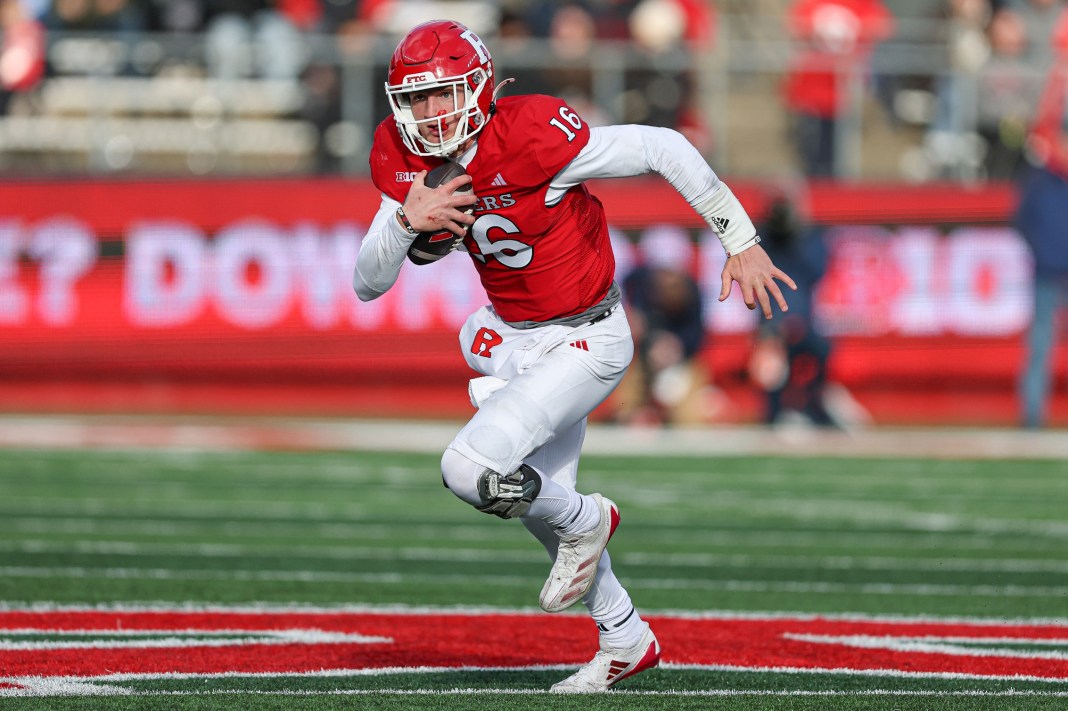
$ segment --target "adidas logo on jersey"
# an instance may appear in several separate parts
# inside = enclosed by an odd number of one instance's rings
[[[492,186],[499,187],[504,186],[507,184],[503,177],[499,172],[491,183]]]
[[[727,228],[730,222],[730,219],[724,218],[712,217],[710,220],[714,227],[716,227],[720,234],[725,234]]]
[[[585,340],[577,340],[568,344],[569,346],[577,348],[581,350],[590,351],[588,344]]]

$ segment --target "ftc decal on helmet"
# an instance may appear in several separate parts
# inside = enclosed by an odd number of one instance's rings
[[[411,30],[399,44],[391,59],[385,90],[402,138],[408,149],[420,156],[447,156],[482,129],[490,116],[495,84],[492,58],[486,46],[476,34],[461,23],[450,21],[438,20],[422,24]],[[417,120],[412,112],[411,95],[416,92],[436,90],[442,88],[453,88],[454,110]],[[440,139],[436,141],[423,137],[419,130],[420,124],[435,124]],[[454,135],[445,139],[446,129],[456,123]]]

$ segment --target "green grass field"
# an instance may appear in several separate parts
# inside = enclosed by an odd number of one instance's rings
[[[221,452],[0,449],[0,610],[132,609],[403,610],[520,612],[531,621],[520,629],[491,630],[508,648],[534,644],[543,618],[565,618],[537,613],[537,595],[549,566],[543,552],[519,524],[476,513],[441,486],[437,455],[376,452]],[[1068,626],[1068,463],[1055,461],[806,458],[586,457],[579,477],[582,491],[604,491],[618,503],[624,520],[611,545],[615,569],[645,616],[819,616],[833,619],[1010,621],[1030,625]],[[161,675],[81,681],[50,696],[4,669],[4,662],[42,653],[40,643],[68,639],[65,632],[0,629],[0,706],[13,709],[239,708],[244,709],[307,708],[800,709],[1060,709],[1068,706],[1068,674],[1052,673],[1049,679],[980,677],[972,674],[881,674],[815,670],[686,664],[688,650],[665,648],[665,664],[596,699],[549,696],[543,691],[572,667],[472,668],[439,671],[392,669],[389,673]],[[975,656],[1033,657],[1055,669],[1068,668],[1068,633],[1039,640],[998,641]],[[96,649],[91,644],[77,651],[83,660]]]

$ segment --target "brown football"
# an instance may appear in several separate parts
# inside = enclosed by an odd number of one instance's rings
[[[408,259],[415,264],[420,265],[428,264],[439,260],[451,252],[462,238],[447,230],[436,232],[420,232],[413,240],[408,250]],[[435,188],[459,176],[466,174],[465,169],[459,163],[447,162],[428,172],[424,181],[426,186]],[[457,192],[472,192],[471,183],[460,188]],[[469,215],[474,209],[473,205],[465,211]]]

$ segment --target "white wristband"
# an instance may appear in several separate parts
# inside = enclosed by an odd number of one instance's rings
[[[735,255],[759,243],[754,225],[742,206],[728,186],[720,181],[717,191],[710,197],[694,208],[716,232],[728,256]]]
[[[758,235],[754,234],[751,240],[732,251],[727,251],[725,255],[729,258],[761,243],[761,239]]]

